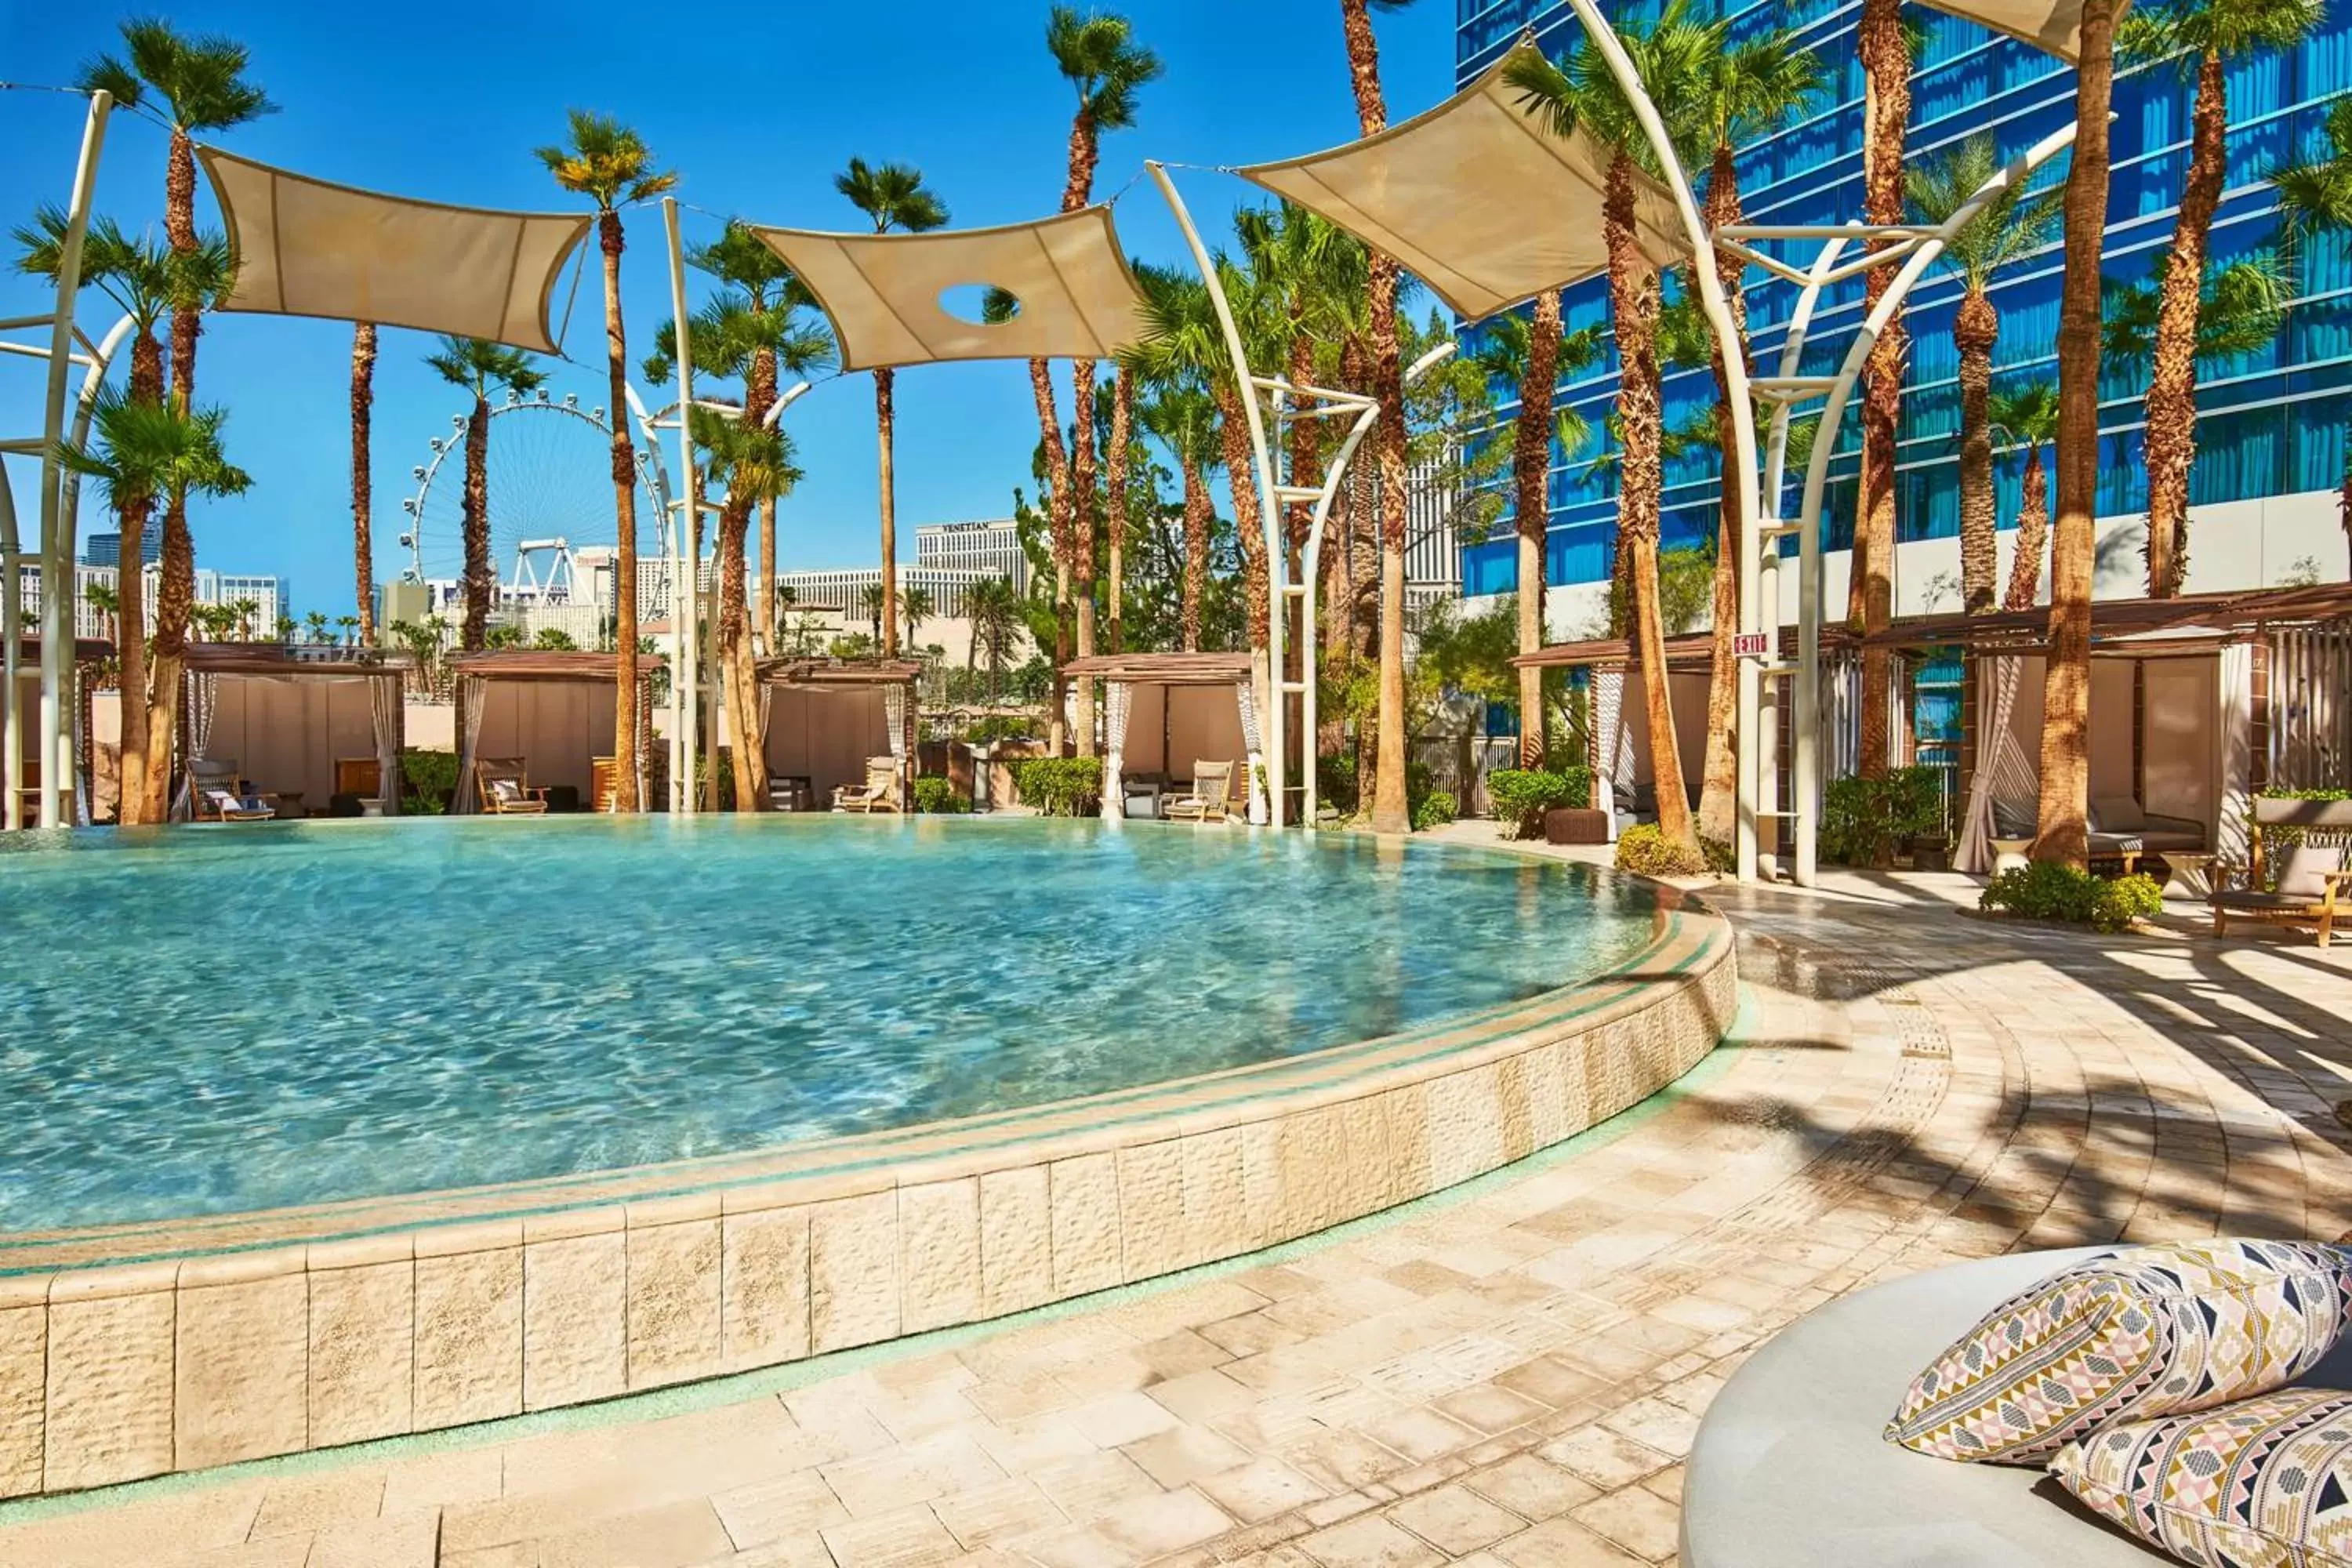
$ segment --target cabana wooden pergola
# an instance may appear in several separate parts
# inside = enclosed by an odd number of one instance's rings
[[[566,792],[585,810],[603,810],[609,793],[617,707],[613,695],[619,660],[612,652],[512,649],[461,653],[449,661],[457,679],[460,722],[457,782],[451,814],[470,816],[479,811],[477,769],[486,760],[522,759],[532,787]],[[651,736],[651,683],[660,660],[649,658],[639,664],[637,714],[640,799]]]
[[[404,692],[410,658],[360,649],[196,641],[188,646],[177,747],[182,774],[173,796],[173,817],[183,821],[194,815],[194,778],[200,766],[229,767],[260,792],[278,796],[280,816],[330,809],[338,795],[379,802],[383,816],[399,811],[399,755],[404,742]]]
[[[0,800],[0,826],[11,830],[37,824],[42,783],[40,731],[32,720],[38,709],[43,681],[42,643],[37,637],[20,638],[15,683],[0,682],[0,734],[14,739],[16,763],[6,771],[11,785],[5,800]],[[75,691],[73,744],[77,755],[79,789],[75,814],[79,822],[88,823],[92,816],[93,747],[89,712],[93,670],[114,657],[113,643],[96,639],[76,639],[71,653]]]
[[[1113,823],[1124,817],[1125,783],[1131,762],[1150,762],[1133,773],[1159,773],[1167,783],[1190,776],[1191,764],[1199,760],[1231,761],[1241,765],[1247,779],[1248,817],[1253,824],[1268,821],[1267,804],[1259,779],[1264,755],[1258,722],[1257,673],[1252,655],[1241,652],[1111,653],[1069,662],[1064,669],[1105,682],[1106,745],[1102,815]]]
[[[776,658],[759,663],[766,772],[771,781],[793,781],[805,789],[805,808],[821,810],[836,787],[864,785],[868,760],[887,754],[896,763],[901,811],[912,809],[911,759],[916,755],[916,683],[923,667],[913,659],[838,660]]]

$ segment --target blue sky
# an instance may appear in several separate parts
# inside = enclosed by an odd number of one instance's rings
[[[262,0],[58,6],[0,0],[0,79],[69,83],[81,61],[113,44],[119,17],[159,10],[186,30],[231,32],[253,50],[253,72],[281,111],[220,139],[239,153],[327,179],[467,205],[550,210],[568,205],[530,153],[560,134],[567,106],[593,107],[632,122],[682,179],[681,199],[705,210],[803,226],[856,226],[831,180],[851,155],[917,163],[963,226],[1012,222],[1051,212],[1061,192],[1071,100],[1043,47],[1044,0],[898,0],[881,5],[805,0],[766,5],[459,4],[421,7]],[[199,366],[199,396],[228,405],[230,452],[257,479],[248,496],[196,510],[199,564],[289,576],[298,610],[350,609],[348,328],[334,322],[225,315],[209,319]],[[1222,165],[1296,154],[1351,139],[1354,128],[1337,0],[1132,0],[1125,8],[1168,69],[1145,93],[1139,127],[1107,140],[1097,197],[1129,184],[1146,157]],[[901,374],[897,493],[903,553],[921,522],[1003,515],[1026,473],[1036,428],[1024,366],[983,363]],[[789,414],[807,478],[783,508],[781,553],[787,567],[869,563],[877,552],[872,390],[862,375],[820,384]],[[425,335],[387,329],[377,375],[374,464],[379,576],[391,575],[399,500],[460,399],[422,365]],[[0,104],[0,214],[11,230],[41,201],[63,198],[82,117],[72,99],[5,90]],[[1379,18],[1391,115],[1417,112],[1450,90],[1453,5],[1424,0]],[[107,151],[100,207],[131,225],[159,221],[164,134],[148,122],[118,115]],[[668,308],[659,215],[631,213],[624,290],[633,362]],[[604,402],[600,310],[592,269],[573,314],[552,389]],[[1117,205],[1122,240],[1139,258],[1179,259],[1174,226],[1147,182]],[[0,359],[0,426],[12,436],[37,429],[38,366]],[[1252,189],[1224,175],[1179,173],[1203,227],[1220,226]],[[43,308],[39,290],[12,272],[0,279],[0,315]],[[22,511],[29,511],[32,468],[9,458]],[[689,212],[689,240],[716,232],[715,219]],[[109,526],[100,508],[85,506],[84,532]]]

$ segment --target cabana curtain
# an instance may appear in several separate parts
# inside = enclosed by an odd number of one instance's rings
[[[1248,819],[1254,825],[1263,825],[1271,820],[1261,782],[1262,743],[1257,718],[1255,690],[1255,670],[1235,683],[1239,719],[1244,737],[1247,774]]]
[[[173,820],[186,821],[194,816],[194,763],[208,756],[217,703],[217,678],[191,671],[187,674],[185,690],[190,752],[184,763],[180,782],[169,816]]]
[[[908,778],[908,742],[907,729],[908,688],[894,682],[884,687],[885,713],[891,756],[894,760],[902,795],[909,788]]]
[[[1106,751],[1100,813],[1106,821],[1115,824],[1124,821],[1123,769],[1123,752],[1131,710],[1131,688],[1127,682],[1113,680],[1105,684],[1105,740]]]
[[[1615,789],[1620,783],[1631,787],[1635,765],[1630,731],[1623,721],[1623,704],[1626,672],[1622,668],[1595,669],[1592,678],[1592,697],[1595,761],[1594,792],[1597,803],[1611,813],[1612,835],[1615,834]]]
[[[1984,874],[1993,869],[1994,802],[2000,799],[2030,798],[2038,794],[2038,762],[2027,756],[2012,733],[2012,723],[2024,665],[2017,657],[1984,657],[1978,660],[1979,689],[1986,694],[1986,721],[1979,728],[1979,742],[1954,861],[1957,869],[1971,874]]]
[[[371,714],[379,768],[379,797],[383,816],[398,816],[402,791],[400,762],[404,712],[401,679],[394,677],[370,679]]]
[[[2253,642],[2241,641],[2227,644],[2220,650],[2217,689],[2220,764],[2217,847],[2221,860],[2241,867],[2250,864],[2249,822],[2252,787]]]
[[[459,740],[459,757],[456,789],[449,807],[451,816],[475,815],[477,811],[474,774],[478,740],[485,717],[487,681],[479,675],[463,674],[457,682],[457,695],[463,728]]]

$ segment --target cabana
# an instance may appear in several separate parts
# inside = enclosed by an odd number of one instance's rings
[[[19,658],[13,690],[0,681],[0,734],[13,735],[16,749],[16,764],[6,772],[16,792],[13,798],[0,802],[0,826],[12,828],[37,822],[42,784],[40,729],[37,721],[42,685],[42,650],[38,637],[23,637],[19,643]],[[75,808],[78,821],[90,821],[93,750],[89,710],[94,671],[114,656],[113,644],[103,640],[76,639],[72,654],[77,698],[73,720],[82,795]]]
[[[756,668],[761,686],[765,766],[772,798],[787,809],[824,809],[838,788],[865,786],[869,760],[887,756],[896,763],[900,811],[911,808],[910,759],[915,755],[916,684],[922,666],[912,659],[849,661],[778,658],[761,661]]]
[[[548,789],[553,809],[604,810],[614,749],[616,656],[609,652],[519,650],[467,652],[450,660],[457,683],[461,731],[457,790],[450,808],[453,815],[474,815],[479,811],[478,764],[521,761],[532,789]],[[646,659],[640,666],[638,715],[641,799],[646,782],[642,770],[650,747],[651,679],[658,660]]]
[[[1115,823],[1126,816],[1130,794],[1152,806],[1136,815],[1155,816],[1159,795],[1166,786],[1191,779],[1196,761],[1230,762],[1242,765],[1251,823],[1265,823],[1268,813],[1259,777],[1263,758],[1256,710],[1255,678],[1251,656],[1244,652],[1108,654],[1074,660],[1065,666],[1066,673],[1097,678],[1106,683],[1103,816]],[[1129,779],[1159,787],[1129,789]]]
[[[2268,788],[2340,787],[2352,781],[2352,584],[2336,584],[2095,603],[2092,611],[2089,750],[2091,827],[2109,858],[2130,859],[2143,851],[2192,874],[2215,855],[2243,865],[2250,800]],[[2048,610],[1905,617],[1871,640],[1903,652],[1957,647],[1966,654],[1961,761],[1962,813],[1957,866],[1978,872],[1993,868],[1996,841],[2029,837],[2036,804]],[[2193,824],[2200,843],[2179,844]]]
[[[383,816],[399,813],[399,755],[404,742],[403,690],[411,661],[369,650],[195,641],[188,646],[180,742],[183,775],[173,803],[175,821],[194,816],[194,779],[205,767],[231,771],[257,793],[276,796],[279,818],[331,814],[341,801],[347,815],[363,815],[370,801]]]

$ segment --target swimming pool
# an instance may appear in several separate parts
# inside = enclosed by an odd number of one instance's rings
[[[1655,910],[1643,887],[1558,863],[1417,843],[1402,849],[1353,835],[1297,836],[1014,819],[874,821],[816,816],[373,822],[6,838],[0,852],[0,1232],[201,1215],[614,1169],[1039,1104],[1358,1042],[1580,982],[1623,963],[1652,939]]]

